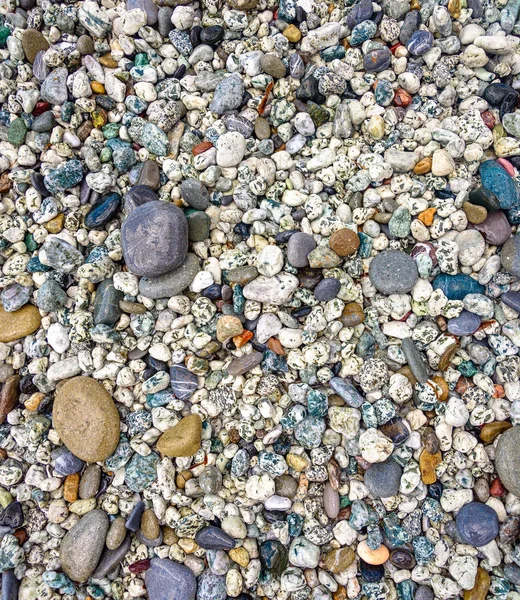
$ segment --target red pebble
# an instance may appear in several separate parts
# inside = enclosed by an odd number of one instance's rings
[[[129,565],[129,569],[131,573],[137,574],[141,573],[145,571],[150,568],[150,560],[148,559],[143,559]]]
[[[51,106],[48,102],[37,102],[35,107],[32,113],[33,116],[38,116],[50,110]]]
[[[398,48],[403,46],[402,44],[398,42],[390,47],[390,49],[391,53],[395,55],[395,53]]]
[[[494,479],[490,486],[490,493],[492,496],[499,497],[504,496],[507,492],[500,479],[496,478],[497,479]]]
[[[485,111],[481,113],[481,117],[487,127],[491,130],[492,130],[495,124],[495,118],[493,114],[489,111]]]

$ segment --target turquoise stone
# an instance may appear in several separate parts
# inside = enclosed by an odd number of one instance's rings
[[[374,92],[375,98],[377,103],[382,106],[388,106],[391,104],[394,97],[394,91],[391,82],[385,80],[381,80],[376,83],[376,86]]]
[[[344,58],[346,54],[345,48],[341,45],[337,45],[325,49],[320,52],[320,56],[324,62],[331,62],[336,59],[340,60]]]
[[[44,183],[48,191],[52,194],[62,191],[64,191],[80,183],[83,178],[83,167],[81,161],[76,159],[73,159],[59,166],[44,177]]]
[[[122,199],[120,194],[116,192],[110,192],[110,193],[103,195],[92,207],[85,217],[84,223],[87,228],[92,229],[100,229],[114,217],[117,213]]]
[[[494,193],[499,198],[500,208],[507,210],[518,204],[520,198],[518,185],[502,166],[495,161],[489,160],[482,163],[479,168],[479,172],[482,182],[482,186]]]
[[[288,551],[279,540],[268,540],[261,545],[260,550],[260,559],[263,566],[274,574],[280,576],[286,568],[288,563]]]
[[[142,456],[136,453],[132,457],[125,467],[125,482],[132,491],[141,492],[157,479],[157,466],[159,462],[159,456],[153,452],[147,456]]]
[[[351,38],[350,42],[351,46],[358,46],[362,44],[369,39],[373,38],[377,30],[377,25],[374,21],[366,20],[356,25],[352,31]]]
[[[433,545],[426,537],[422,536],[417,536],[412,540],[412,544],[414,549],[414,553],[417,563],[421,565],[427,564],[435,553],[435,549]]]
[[[435,278],[433,282],[434,289],[441,289],[449,300],[463,300],[467,294],[484,294],[485,288],[474,279],[468,275],[464,274],[450,275],[442,273]]]

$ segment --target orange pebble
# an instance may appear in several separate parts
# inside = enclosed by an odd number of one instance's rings
[[[80,477],[79,473],[75,473],[66,477],[64,484],[64,490],[63,494],[64,498],[67,502],[75,502],[78,498],[78,493]]]
[[[36,411],[42,401],[46,395],[40,392],[34,392],[24,403],[25,408],[30,411]]]
[[[97,81],[93,81],[92,83],[91,81],[91,88],[94,93],[101,94],[105,94],[105,88],[103,84]]]
[[[371,565],[380,565],[384,563],[388,560],[389,556],[389,551],[383,544],[375,550],[370,549],[366,542],[367,541],[361,541],[357,547],[357,552],[361,559],[367,563]]]
[[[434,382],[437,387],[436,392],[439,401],[443,402],[447,400],[449,393],[449,387],[446,381],[441,377],[437,375],[432,377],[432,381]]]
[[[494,392],[493,397],[496,398],[501,398],[505,397],[505,392],[503,386],[499,384],[495,384],[494,387]]]
[[[412,96],[405,90],[401,88],[398,88],[395,93],[394,99],[394,103],[398,106],[402,107],[406,107],[410,104],[412,100]]]
[[[432,158],[430,157],[426,157],[419,161],[416,165],[413,170],[414,173],[419,175],[428,173],[431,169],[432,163]]]
[[[431,207],[433,208],[429,208],[422,212],[418,215],[418,219],[425,225],[429,227],[433,224],[433,219],[436,212],[436,208]]]
[[[246,344],[254,335],[251,331],[245,330],[242,333],[232,338],[233,342],[237,348],[240,348]]]
[[[214,146],[213,145],[212,143],[208,141],[205,142],[202,142],[196,145],[192,150],[192,154],[195,156],[205,152]]]
[[[273,352],[278,355],[282,356],[286,355],[281,344],[277,338],[271,338],[267,341],[267,345],[269,349]]]

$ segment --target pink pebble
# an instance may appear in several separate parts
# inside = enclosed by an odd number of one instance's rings
[[[507,172],[512,178],[516,175],[516,171],[513,165],[507,160],[503,158],[498,158],[497,161]]]

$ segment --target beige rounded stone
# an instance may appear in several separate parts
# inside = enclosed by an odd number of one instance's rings
[[[235,316],[231,315],[225,315],[220,317],[217,323],[216,332],[217,337],[218,341],[223,342],[230,338],[241,334],[243,330],[242,324],[239,318]]]
[[[140,524],[141,530],[145,537],[150,540],[154,540],[158,538],[160,534],[160,528],[158,520],[153,510],[147,508],[143,513]]]
[[[0,342],[6,343],[20,339],[35,332],[39,327],[41,323],[41,317],[38,308],[32,305],[28,304],[17,311],[11,312],[7,312],[0,305]]]
[[[53,415],[53,425],[64,444],[74,455],[87,462],[96,462],[104,460],[113,453],[118,444],[120,431],[120,417],[114,402],[103,386],[92,378],[80,376],[66,381],[57,391],[54,402]]]
[[[157,443],[157,450],[168,457],[185,457],[192,456],[200,449],[202,430],[202,421],[198,414],[192,414],[185,417],[173,427],[164,433],[159,439]]]

